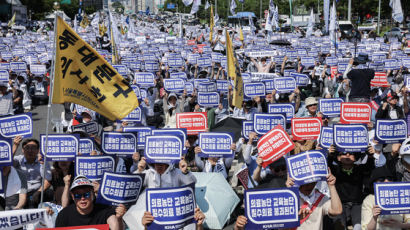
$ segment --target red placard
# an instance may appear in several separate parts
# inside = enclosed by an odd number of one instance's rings
[[[320,134],[322,125],[322,118],[318,117],[313,117],[309,118],[292,118],[291,121],[293,140],[313,140],[318,138]]]
[[[207,46],[205,45],[207,44],[198,44],[197,47],[199,53],[202,53],[203,51],[203,47]]]
[[[385,72],[375,72],[375,76],[374,77],[371,81],[371,86],[374,87],[390,87],[390,85],[387,80],[387,77]]]
[[[187,45],[192,46],[196,44],[196,40],[194,38],[193,40],[189,40],[187,41]]]
[[[371,114],[372,110],[370,105],[368,104],[370,103],[355,103],[345,102],[341,104],[341,113],[340,122],[344,124],[357,123],[369,123],[371,118]]]
[[[332,66],[330,67],[331,71],[331,77],[333,80],[333,78],[338,76],[338,67],[336,66]]]
[[[262,167],[266,168],[270,164],[280,158],[288,152],[294,149],[295,145],[288,135],[282,127],[281,125],[277,125],[270,131],[260,138],[257,144],[258,154],[263,160]]]
[[[187,134],[190,135],[195,135],[199,133],[199,132],[203,132],[207,130],[208,126],[207,121],[207,113],[205,112],[187,112],[183,113],[177,113],[176,116],[176,123],[177,128],[186,128],[187,130]]]
[[[78,226],[66,227],[48,228],[38,228],[35,230],[46,230],[53,229],[62,230],[66,230],[70,229],[72,230],[79,229],[96,230],[109,230],[109,225],[107,224],[104,224],[100,225],[94,225]]]

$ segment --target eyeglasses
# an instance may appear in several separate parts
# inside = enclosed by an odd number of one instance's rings
[[[317,106],[317,104],[310,104],[312,105],[308,105],[307,107]]]
[[[86,199],[91,197],[91,191],[88,192],[80,194],[72,194],[74,195],[74,199],[81,199],[82,197],[86,198]]]

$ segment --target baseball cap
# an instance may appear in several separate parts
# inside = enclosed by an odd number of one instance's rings
[[[86,176],[80,175],[78,175],[73,181],[72,186],[71,184],[70,191],[71,191],[76,188],[79,187],[85,186],[89,186],[89,187],[93,188],[93,184],[92,184],[91,180],[89,180]]]

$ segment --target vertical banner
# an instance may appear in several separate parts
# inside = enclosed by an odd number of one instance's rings
[[[126,133],[108,132],[104,132],[102,135],[102,140],[101,147],[104,153],[109,154],[121,156],[130,156],[134,154],[136,152],[137,148],[137,139],[134,133]]]
[[[78,156],[76,157],[75,166],[75,174],[76,176],[81,175],[86,176],[88,179],[93,180],[101,180],[103,176],[104,172],[114,172],[114,168],[115,164],[114,158],[111,156]]]
[[[344,124],[357,123],[369,123],[371,118],[372,109],[368,103],[354,103],[344,102],[342,103],[341,104],[341,113],[340,122]]]
[[[271,163],[277,160],[283,156],[288,152],[294,149],[295,145],[283,128],[279,124],[266,134],[260,138],[257,144],[258,154],[263,160],[262,166],[265,168]]]
[[[319,117],[313,117],[311,118],[292,118],[291,123],[292,130],[293,140],[310,140],[317,139],[320,134],[322,125],[322,119]]]
[[[21,114],[12,116],[2,117],[0,119],[0,135],[6,138],[13,138],[16,136],[20,135],[24,138],[30,137],[32,136],[33,128],[32,116],[31,113]]]
[[[384,215],[389,215],[406,214],[410,213],[410,182],[384,182],[380,183],[374,183],[374,187],[375,203],[377,205],[382,209],[381,214]]]
[[[129,175],[113,173],[109,172],[105,172],[101,181],[99,190],[96,202],[108,205],[128,204],[132,204],[136,202],[139,196],[142,187],[144,183],[145,174],[135,174]]]
[[[78,153],[79,145],[79,134],[48,134],[48,140],[47,151],[46,148],[46,135],[42,134],[40,136],[40,151],[43,156],[47,156],[47,161],[73,161]]]
[[[287,167],[289,176],[295,180],[295,184],[299,186],[305,184],[325,180],[328,173],[327,161],[326,157],[321,151],[308,151],[291,156],[286,158]]]
[[[405,120],[377,120],[376,123],[375,134],[375,138],[378,142],[380,144],[401,143],[407,138],[407,124]]]
[[[211,132],[203,132],[199,134],[199,147],[200,145],[202,151],[201,152],[198,156],[207,158],[209,157],[213,157],[234,158],[234,153],[232,149],[231,151],[231,146],[233,143],[233,138],[231,133]]]
[[[353,125],[333,124],[333,134],[334,142],[333,142],[336,147],[338,151],[347,152],[363,152],[367,150],[369,142],[368,131],[366,125],[357,124]]]
[[[194,184],[183,186],[184,187],[166,188],[146,188],[146,204],[147,210],[151,213],[155,220],[148,226],[148,230],[182,229],[185,226],[195,222],[194,216],[196,205],[195,199]]]
[[[145,151],[145,155],[147,163],[177,163],[181,160],[183,147],[184,143],[182,143],[181,139],[176,136],[170,136],[163,135],[159,136],[147,136],[146,138]]]
[[[279,189],[247,190],[245,190],[244,198],[245,200],[245,215],[248,221],[245,227],[247,229],[264,229],[293,228],[300,225],[299,218],[299,193],[298,188],[281,188]]]

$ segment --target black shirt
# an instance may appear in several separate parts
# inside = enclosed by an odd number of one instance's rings
[[[76,226],[90,225],[107,224],[107,220],[111,215],[115,215],[115,208],[100,204],[94,203],[94,207],[92,212],[87,215],[81,215],[76,209],[76,205],[72,204],[63,209],[58,215],[56,221],[55,227],[59,227]]]
[[[348,78],[352,81],[351,88],[350,96],[357,97],[370,97],[370,81],[374,78],[375,72],[373,69],[352,69],[347,75]]]

